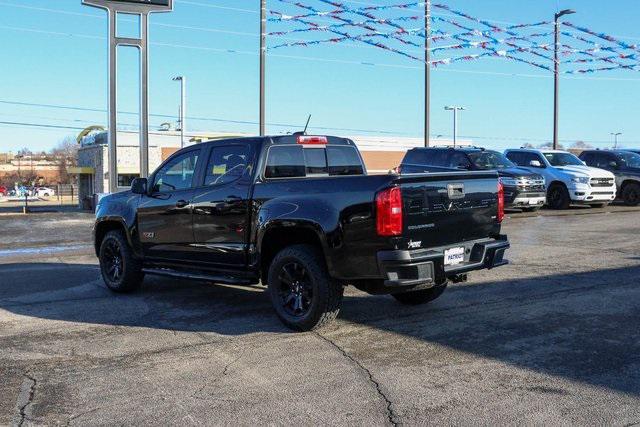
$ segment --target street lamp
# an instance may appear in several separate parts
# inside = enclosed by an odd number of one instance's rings
[[[444,109],[449,111],[453,111],[453,142],[454,148],[456,147],[457,137],[457,112],[466,110],[466,108],[465,107],[457,106],[445,106]]]
[[[573,10],[569,9],[564,9],[554,14],[554,31],[555,35],[554,54],[554,126],[553,145],[553,149],[558,149],[558,116],[559,82],[559,61],[558,57],[559,39],[559,18],[565,15],[577,13]]]
[[[174,81],[179,81],[181,84],[181,93],[180,116],[180,120],[179,118],[180,123],[181,141],[181,147],[184,147],[184,135],[186,127],[186,76],[178,76],[171,79]]]
[[[617,147],[618,138],[617,137],[622,134],[621,132],[613,133],[613,132],[609,134],[612,135],[614,139],[614,147],[612,148],[616,149]]]

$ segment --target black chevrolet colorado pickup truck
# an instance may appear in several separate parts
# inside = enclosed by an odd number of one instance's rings
[[[167,159],[148,179],[136,178],[130,191],[109,195],[98,204],[94,232],[95,249],[106,285],[115,292],[136,290],[146,273],[243,285],[265,284],[277,314],[286,325],[297,330],[311,330],[337,317],[345,285],[351,285],[371,294],[392,294],[400,303],[421,304],[440,297],[449,281],[465,281],[467,272],[507,264],[503,256],[510,243],[500,232],[504,204],[502,188],[495,172],[453,172],[411,175],[368,175],[354,142],[341,137],[295,135],[247,138],[212,141],[184,148]]]
[[[545,180],[543,176],[531,172],[514,164],[501,153],[496,151],[475,147],[434,147],[430,148],[415,148],[408,151],[399,167],[399,172],[406,174],[456,170],[483,171],[496,170],[504,187],[505,207],[522,209],[524,211],[535,211],[541,208],[546,202]]]

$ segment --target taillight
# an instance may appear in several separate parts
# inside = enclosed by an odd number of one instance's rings
[[[377,234],[380,236],[397,236],[402,234],[403,225],[402,204],[402,199],[400,187],[393,187],[382,191],[376,195],[376,200]]]
[[[297,138],[297,142],[298,144],[309,145],[327,145],[328,143],[328,138],[325,136],[314,136],[302,135],[298,135]]]
[[[503,221],[504,217],[504,208],[505,204],[504,199],[504,187],[501,181],[499,180],[498,179],[497,195],[498,193],[497,210],[497,222],[500,223]]]

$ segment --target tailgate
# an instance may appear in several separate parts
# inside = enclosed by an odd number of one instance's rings
[[[497,209],[497,190],[498,176],[496,172],[472,172],[464,171],[437,173],[404,175],[397,178],[394,183],[400,186],[403,200],[403,238],[410,247],[432,247],[452,244],[489,237],[499,232],[499,226],[496,221]]]

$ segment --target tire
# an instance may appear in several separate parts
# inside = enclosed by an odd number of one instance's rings
[[[99,254],[100,267],[102,276],[105,283],[110,290],[120,293],[132,292],[141,286],[144,276],[141,262],[135,258],[131,249],[128,244],[127,240],[122,232],[117,230],[114,230],[107,233],[101,243]]]
[[[427,303],[432,301],[436,299],[441,296],[447,287],[446,283],[443,285],[437,286],[430,288],[421,290],[405,292],[401,293],[393,294],[392,295],[397,301],[405,305],[419,305]]]
[[[326,268],[322,254],[315,248],[309,245],[294,245],[284,249],[277,254],[272,261],[268,273],[268,288],[272,304],[280,320],[290,329],[298,331],[309,331],[320,328],[336,318],[340,310],[344,290],[342,285],[331,278]]]
[[[567,189],[564,185],[560,184],[554,184],[548,189],[547,199],[547,203],[549,207],[553,209],[560,210],[568,209],[570,205],[571,200]]]
[[[630,206],[637,206],[640,202],[640,184],[636,182],[632,182],[627,184],[626,184],[622,190],[622,194],[621,195],[625,205]]]

